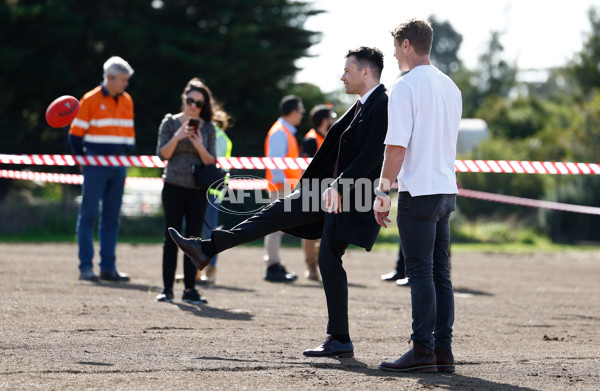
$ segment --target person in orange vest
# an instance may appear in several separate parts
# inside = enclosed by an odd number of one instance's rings
[[[332,109],[331,105],[323,104],[312,108],[310,112],[313,127],[304,137],[302,147],[301,157],[309,158],[313,158],[319,148],[320,148],[329,129],[333,124],[337,115]],[[312,240],[306,239],[302,239],[302,244],[305,256],[305,261],[307,268],[305,275],[309,280],[319,281],[318,262],[318,255],[320,243],[320,239]]]
[[[297,131],[296,127],[300,124],[305,112],[302,100],[294,95],[289,95],[282,98],[279,105],[281,115],[270,129],[265,140],[265,156],[270,158],[285,157],[295,158],[299,157],[299,148],[296,136]],[[279,255],[283,233],[279,231],[265,236],[264,245],[266,253],[264,257],[267,267],[264,279],[271,282],[294,282],[297,278],[296,273],[288,272],[284,266]],[[299,168],[289,169],[266,169],[266,178],[269,182],[269,195],[272,202],[290,193],[299,180],[303,171]]]
[[[77,223],[77,232],[80,279],[90,281],[106,280],[116,282],[127,282],[131,278],[125,273],[119,272],[116,267],[116,247],[119,231],[119,218],[126,175],[126,166],[88,166],[81,169],[83,175],[82,200],[79,209]],[[85,94],[81,100],[79,113],[72,123],[69,133],[69,141],[73,155],[124,155],[133,150],[135,146],[134,115],[134,106],[132,98],[125,90],[134,71],[127,61],[117,56],[112,56],[103,65],[103,80],[101,84]],[[94,245],[93,240],[93,231],[100,204],[102,207],[99,221],[100,255],[100,278],[93,272]]]

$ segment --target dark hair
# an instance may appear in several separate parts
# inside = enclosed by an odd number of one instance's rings
[[[293,111],[299,109],[299,106],[302,101],[298,96],[292,95],[289,95],[285,96],[280,100],[279,107],[281,115],[285,115],[284,116],[289,114]]]
[[[213,98],[212,94],[210,90],[206,84],[198,78],[192,78],[187,84],[183,92],[183,100],[192,91],[200,92],[203,96],[204,100],[204,105],[200,113],[200,117],[204,120],[209,122],[213,121],[214,112],[213,107],[217,105]]]
[[[414,49],[417,55],[429,55],[431,50],[433,38],[433,30],[429,21],[421,19],[411,19],[397,26],[391,33],[400,46],[406,38]]]
[[[332,108],[328,105],[322,104],[314,107],[310,110],[311,119],[313,126],[316,129],[321,126],[322,122],[326,119],[332,116]]]
[[[216,125],[222,130],[225,131],[230,128],[233,124],[233,119],[225,110],[220,107],[218,107],[215,111],[214,113],[213,120]]]
[[[358,69],[364,69],[366,66],[370,69],[373,76],[376,80],[380,79],[384,64],[383,61],[383,53],[379,49],[375,48],[364,47],[360,47],[360,48],[348,51],[346,58],[349,58],[350,56],[354,56],[358,65]]]

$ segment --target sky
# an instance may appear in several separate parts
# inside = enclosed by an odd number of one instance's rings
[[[305,29],[322,32],[321,42],[309,50],[311,57],[298,60],[297,65],[302,69],[296,76],[296,81],[317,84],[325,93],[340,89],[343,84],[340,80],[346,53],[349,49],[361,46],[375,46],[384,52],[384,69],[381,82],[389,86],[399,75],[398,67],[393,55],[393,40],[390,31],[404,20],[414,17],[428,17],[433,14],[438,21],[447,21],[464,37],[458,55],[468,68],[475,69],[480,54],[485,51],[492,30],[502,32],[501,42],[504,47],[504,58],[514,63],[521,69],[540,69],[564,65],[582,48],[586,33],[591,31],[588,15],[588,10],[596,3],[587,0],[556,1],[552,0],[438,0],[400,1],[396,0],[313,0],[314,8],[328,11],[308,19],[305,24]]]

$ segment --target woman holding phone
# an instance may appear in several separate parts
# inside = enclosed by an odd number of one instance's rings
[[[184,221],[186,236],[200,236],[207,202],[206,189],[200,188],[196,185],[193,172],[193,165],[201,163],[208,165],[216,163],[216,143],[215,128],[212,122],[216,106],[209,88],[199,78],[193,78],[187,83],[182,95],[182,111],[174,115],[170,113],[165,115],[159,127],[157,154],[161,159],[169,161],[163,172],[164,186],[162,192],[162,200],[164,212],[164,236],[162,265],[163,291],[156,297],[156,301],[171,302],[174,297],[173,288],[177,263],[177,255],[178,249],[168,233],[167,227],[182,228]],[[196,268],[184,253],[184,290],[181,301],[193,304],[206,303],[195,288]]]

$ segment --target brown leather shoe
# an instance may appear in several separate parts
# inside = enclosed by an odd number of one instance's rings
[[[436,346],[434,351],[436,358],[436,362],[439,372],[448,373],[455,373],[455,367],[454,358],[452,352],[450,348],[441,348]]]
[[[199,238],[184,238],[173,228],[169,226],[168,231],[173,240],[177,245],[185,254],[189,256],[192,262],[199,270],[203,270],[210,262],[211,259],[203,252],[201,246],[202,240]]]
[[[420,372],[435,373],[437,372],[436,357],[433,350],[419,343],[413,341],[413,348],[398,359],[392,362],[382,362],[378,368],[385,371],[404,372]]]

